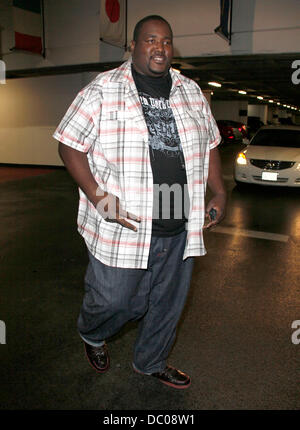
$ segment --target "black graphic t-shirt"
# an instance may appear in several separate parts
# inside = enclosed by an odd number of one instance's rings
[[[152,234],[156,236],[171,236],[184,231],[185,227],[186,217],[188,214],[188,198],[186,173],[184,163],[184,159],[179,136],[172,110],[169,104],[169,97],[172,81],[169,73],[166,77],[151,77],[139,74],[132,68],[133,76],[139,95],[149,133],[149,144],[151,165],[153,174],[154,190]]]

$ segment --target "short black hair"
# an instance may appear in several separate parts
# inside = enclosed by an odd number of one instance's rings
[[[172,36],[173,38],[173,34],[172,29],[168,21],[162,17],[158,15],[150,15],[145,17],[136,23],[133,34],[133,39],[136,43],[137,42],[141,29],[141,28],[145,22],[152,21],[150,20],[162,21],[168,25]]]

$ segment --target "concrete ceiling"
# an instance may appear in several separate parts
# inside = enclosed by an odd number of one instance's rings
[[[294,106],[300,108],[300,84],[296,85],[292,82],[292,74],[297,70],[291,66],[294,60],[300,60],[300,53],[293,54],[282,54],[230,56],[187,58],[183,60],[178,59],[174,59],[174,67],[178,67],[184,74],[196,80],[202,89],[206,89],[210,88],[213,92],[213,98],[222,100],[239,99],[243,100],[246,98],[253,103],[263,103],[255,97],[261,96],[268,100],[271,99],[275,102]],[[209,81],[215,81],[222,84],[222,88],[215,88],[208,85]],[[243,90],[247,92],[247,96],[238,94],[237,90]],[[300,79],[300,72],[298,76]]]
[[[236,55],[183,58],[174,58],[172,65],[185,75],[196,80],[202,89],[211,89],[214,93],[212,97],[217,100],[247,100],[252,103],[263,103],[270,99],[283,104],[294,106],[300,109],[300,84],[296,85],[292,81],[292,74],[297,70],[291,66],[295,60],[300,60],[300,53],[284,54]],[[74,73],[93,71],[100,72],[115,67],[121,63],[96,63],[77,65],[50,67],[27,70],[17,70],[7,71],[7,79]],[[211,80],[222,84],[222,88],[215,88],[208,85]],[[238,95],[238,90],[247,91],[247,95]],[[257,100],[257,96],[264,96],[264,101]],[[300,77],[300,73],[298,73],[298,80]],[[300,114],[299,109],[296,113]]]

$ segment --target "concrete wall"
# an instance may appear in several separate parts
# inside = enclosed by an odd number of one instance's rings
[[[257,104],[253,105],[249,104],[248,107],[248,116],[253,116],[260,117],[261,121],[263,121],[264,124],[267,124],[268,114],[268,106],[264,104],[258,105]]]
[[[248,101],[214,101],[212,97],[211,108],[212,112],[216,120],[232,120],[245,123],[246,125],[247,120],[247,116],[241,116],[240,113],[241,110],[245,110],[247,112],[248,105]]]
[[[11,80],[7,80],[5,85],[0,85],[0,163],[58,165],[62,164],[57,152],[57,143],[52,137],[53,132],[78,91],[88,83],[96,74],[84,73],[76,74]]]

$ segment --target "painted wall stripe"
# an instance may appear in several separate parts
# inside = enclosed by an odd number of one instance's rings
[[[212,232],[236,235],[249,237],[275,241],[286,242],[289,240],[289,236],[281,234],[271,233],[267,232],[257,231],[227,227],[220,226],[216,226],[211,230]]]

